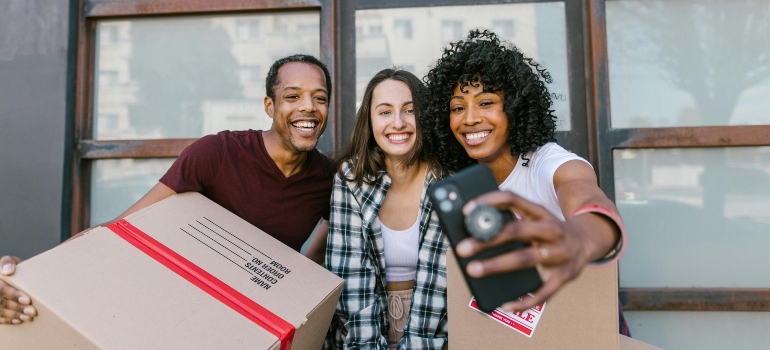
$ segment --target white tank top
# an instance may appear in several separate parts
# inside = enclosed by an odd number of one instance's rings
[[[580,160],[590,165],[586,160],[566,150],[556,143],[547,143],[536,150],[520,157],[514,169],[499,187],[502,190],[509,190],[530,201],[544,207],[557,217],[564,221],[563,214],[560,207],[553,182],[553,178],[556,171],[562,164],[572,160]]]
[[[380,222],[383,243],[386,277],[386,282],[391,282],[410,281],[415,279],[418,260],[419,240],[419,215],[413,225],[407,229],[399,231],[390,229]]]

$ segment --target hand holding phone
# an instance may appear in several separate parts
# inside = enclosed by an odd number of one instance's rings
[[[475,237],[480,240],[488,240],[493,238],[506,222],[512,219],[511,212],[498,211],[494,206],[475,210],[466,217],[462,213],[463,206],[470,200],[482,194],[498,189],[491,170],[483,165],[474,165],[459,172],[453,176],[438,182],[431,187],[430,198],[442,226],[453,248],[461,241],[469,237]],[[468,258],[456,256],[465,278],[481,309],[486,312],[490,312],[502,304],[516,299],[539,288],[543,283],[536,269],[531,268],[478,278],[468,276],[466,267],[469,262],[479,259],[486,259],[518,249],[526,247],[524,242],[509,242],[481,252]]]

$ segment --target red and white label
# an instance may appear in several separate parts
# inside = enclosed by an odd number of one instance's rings
[[[474,297],[472,297],[469,304],[469,307],[488,316],[489,317],[527,336],[531,338],[542,314],[546,303],[535,306],[527,310],[512,313],[504,311],[500,308],[497,308],[489,313],[480,310]],[[529,296],[523,296],[520,300],[531,297]]]

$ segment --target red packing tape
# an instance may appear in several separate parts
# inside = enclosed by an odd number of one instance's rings
[[[279,338],[281,345],[280,350],[290,350],[295,332],[295,327],[218,279],[124,220],[120,220],[107,227],[126,241],[205,292]]]

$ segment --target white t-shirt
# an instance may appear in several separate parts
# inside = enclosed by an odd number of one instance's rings
[[[508,190],[534,203],[544,207],[557,217],[564,220],[553,183],[553,177],[558,167],[570,160],[580,160],[590,165],[586,160],[566,150],[555,143],[547,143],[533,152],[520,156],[514,169],[499,187],[502,190]]]

